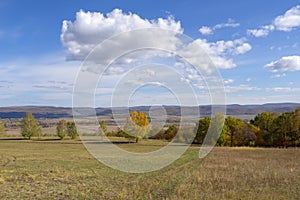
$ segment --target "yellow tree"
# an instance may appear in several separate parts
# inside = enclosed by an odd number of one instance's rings
[[[124,128],[126,133],[133,137],[135,137],[136,141],[136,143],[146,135],[149,131],[149,121],[147,115],[143,112],[131,111]]]

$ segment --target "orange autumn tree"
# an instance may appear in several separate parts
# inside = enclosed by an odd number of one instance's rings
[[[143,112],[131,111],[124,127],[125,132],[136,139],[136,143],[138,143],[139,140],[143,139],[143,138],[149,131],[149,121],[147,115]]]

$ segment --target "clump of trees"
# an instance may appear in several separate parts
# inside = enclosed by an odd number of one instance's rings
[[[119,127],[117,131],[110,131],[112,132],[107,131],[107,127],[105,121],[100,121],[99,123],[100,127],[98,131],[100,135],[105,135],[109,137],[123,137],[131,139],[134,139],[136,143],[141,140],[145,138],[149,133],[150,132],[149,121],[148,117],[144,112],[140,111],[141,112],[135,111],[131,111],[129,114],[128,119],[127,117],[126,121],[122,131]]]
[[[264,112],[256,116],[250,123],[254,125],[258,128],[257,133],[257,145],[262,146],[266,146],[283,147],[300,145],[300,108],[298,108],[293,112],[285,112],[281,114],[275,113]]]
[[[123,130],[119,128],[117,131],[110,131],[112,132],[107,131],[107,127],[105,121],[100,121],[99,124],[100,125],[99,132],[100,135],[104,134],[105,135],[109,137],[122,137],[131,139],[135,139],[135,142],[138,143],[138,141],[147,137],[147,138],[152,139],[156,139],[172,141],[175,137],[178,131],[178,127],[176,125],[172,125],[167,128],[168,129],[163,129],[159,130],[154,127],[155,131],[159,131],[155,135],[151,135],[153,130],[150,130],[148,116],[143,112],[131,111],[128,118],[126,120]]]
[[[62,139],[67,135],[71,137],[73,139],[75,139],[78,135],[78,133],[76,125],[74,122],[67,122],[67,121],[63,119],[61,120],[60,120],[57,126],[57,136],[61,139]]]
[[[170,126],[165,130],[161,130],[155,135],[148,138],[150,139],[157,139],[171,141],[173,140],[178,132],[178,127],[176,125],[172,125]],[[184,142],[184,139],[183,140]]]
[[[21,135],[26,138],[30,139],[29,140],[33,137],[38,136],[40,137],[42,133],[37,121],[34,116],[31,112],[27,112],[21,122]],[[74,139],[78,136],[78,133],[76,125],[74,122],[67,122],[67,121],[63,119],[58,122],[56,129],[56,133],[59,138],[62,139],[66,136],[70,136],[73,140]],[[0,134],[2,130],[2,128],[1,121],[0,124]],[[5,130],[4,127],[3,125],[3,130]]]
[[[300,145],[300,107],[294,112],[287,112],[280,114],[276,113],[264,112],[257,115],[254,119],[249,122],[245,122],[240,119],[234,118],[229,116],[225,120],[223,128],[220,136],[217,142],[216,142],[218,146],[253,146],[276,147],[282,147],[295,146]],[[210,126],[211,128],[218,127],[213,124],[211,118],[204,118],[199,120],[196,136],[193,143],[202,144]]]

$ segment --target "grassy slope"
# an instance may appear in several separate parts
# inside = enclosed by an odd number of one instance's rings
[[[103,165],[93,158],[78,141],[50,141],[46,142],[30,141],[20,141],[0,140],[0,199],[124,199],[254,199],[297,199],[300,195],[300,149],[259,149],[237,148],[215,148],[211,154],[204,160],[197,160],[198,148],[190,148],[184,156],[173,164],[159,171],[145,174],[128,174],[111,169]],[[120,144],[122,148],[134,151],[155,149],[158,147],[145,144]]]

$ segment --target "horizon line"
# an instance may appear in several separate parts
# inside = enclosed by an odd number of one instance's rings
[[[88,107],[80,107],[66,106],[48,105],[22,105],[4,106],[0,106],[0,108],[10,108],[29,107],[43,107],[62,108],[69,108],[67,109],[74,108],[96,108],[94,109],[101,108],[122,108],[127,107],[125,108],[144,107],[160,107],[158,106],[167,107],[188,107],[207,106],[234,106],[232,105],[241,106],[259,106],[277,104],[300,104],[300,102],[272,102],[268,103],[262,103],[244,104],[237,103],[221,104],[208,104],[190,105],[143,105],[125,106],[116,106],[112,107],[106,106]]]

